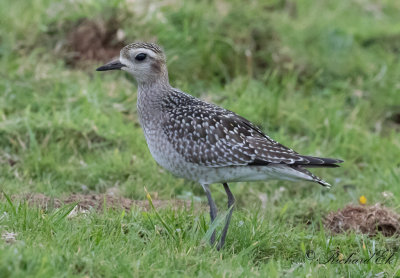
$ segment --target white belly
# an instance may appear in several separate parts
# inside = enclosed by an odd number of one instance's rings
[[[292,181],[305,180],[312,180],[310,177],[285,165],[281,165],[275,164],[276,165],[260,166],[232,166],[216,168],[205,167],[204,171],[201,176],[198,177],[198,182],[206,184],[216,183],[233,182],[257,181],[274,180],[288,180]]]
[[[259,181],[275,179],[292,180],[292,181],[301,180],[311,180],[310,176],[304,174],[285,165],[272,164],[265,166],[239,166],[217,167],[208,167],[186,162],[183,158],[168,142],[168,140],[163,140],[162,135],[152,136],[147,132],[146,138],[150,152],[158,164],[175,175],[176,176],[191,180],[202,184],[206,184],[230,182]],[[151,139],[157,137],[157,141]]]

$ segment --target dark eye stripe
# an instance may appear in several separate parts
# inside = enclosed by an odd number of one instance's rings
[[[140,61],[144,60],[147,56],[145,53],[139,53],[139,54],[135,56],[135,58],[136,60]]]

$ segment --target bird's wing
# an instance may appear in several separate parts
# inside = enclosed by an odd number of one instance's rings
[[[184,102],[180,101],[166,109],[168,115],[163,124],[163,130],[176,151],[182,155],[186,161],[205,166],[214,167],[218,167],[238,165],[266,165],[272,163],[277,164],[300,165],[311,163],[303,156],[273,140],[266,135],[258,128],[250,122],[234,113],[212,104],[207,103],[191,97]],[[169,99],[168,103],[174,103],[174,100]]]

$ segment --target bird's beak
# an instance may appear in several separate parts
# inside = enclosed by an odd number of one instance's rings
[[[96,71],[102,71],[115,70],[119,70],[123,67],[126,66],[120,62],[119,59],[116,59],[96,69]]]

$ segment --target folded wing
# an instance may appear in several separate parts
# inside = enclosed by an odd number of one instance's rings
[[[275,141],[263,133],[260,129],[244,118],[230,111],[212,104],[206,103],[188,95],[184,101],[181,97],[179,101],[175,106],[170,104],[175,102],[170,99],[166,102],[170,107],[166,107],[168,118],[165,119],[163,131],[173,145],[174,149],[184,157],[186,161],[205,166],[212,167],[217,167],[247,165],[267,165],[272,163],[277,164],[298,165],[312,167],[336,167],[336,163],[342,162],[341,160],[326,158],[320,158],[309,156],[303,156]]]

